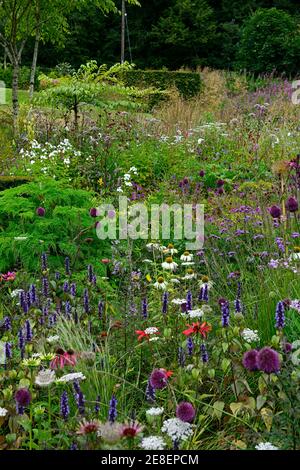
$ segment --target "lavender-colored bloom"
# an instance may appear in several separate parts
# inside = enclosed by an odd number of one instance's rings
[[[28,313],[28,308],[29,310],[27,302],[26,295],[25,291],[21,291],[20,294],[19,301],[20,299],[20,304],[22,308],[24,313]]]
[[[77,406],[78,408],[79,414],[83,415],[85,412],[85,399],[82,391],[80,390],[76,397]]]
[[[25,342],[25,341],[22,329],[21,328],[18,332],[18,346],[20,350],[22,360],[24,358]]]
[[[70,447],[70,450],[78,450],[78,445],[74,442],[73,442]]]
[[[225,328],[229,326],[229,318],[230,314],[229,307],[229,302],[227,301],[221,305],[222,321],[222,327]]]
[[[241,297],[241,282],[238,282],[237,294],[236,295],[237,299],[240,299]]]
[[[29,296],[30,304],[35,304],[37,300],[36,292],[36,288],[34,284],[31,284],[30,288],[29,289]]]
[[[192,295],[191,291],[188,291],[186,298],[187,311],[193,310],[192,309]]]
[[[58,272],[55,272],[55,279],[58,280],[59,280],[61,276],[60,272],[56,271]]]
[[[10,317],[6,316],[4,319],[4,329],[7,331],[11,330],[12,328],[11,320]]]
[[[275,327],[278,329],[283,329],[285,325],[285,310],[284,303],[281,301],[280,300],[277,304],[276,308],[275,319],[276,320]]]
[[[188,402],[182,402],[180,403],[179,403],[176,409],[176,417],[180,419],[181,421],[190,423],[194,420],[196,412],[192,404]]]
[[[49,309],[48,305],[46,305],[42,307],[42,312],[44,317],[47,317],[49,313]]]
[[[94,286],[95,286],[97,282],[97,278],[96,274],[93,274],[92,279],[92,281],[91,281]]]
[[[26,320],[25,325],[25,338],[26,342],[30,342],[32,339],[33,335],[31,327],[29,320]]]
[[[275,240],[279,250],[283,253],[285,252],[285,248],[284,243],[282,238],[278,237]]]
[[[88,289],[85,289],[84,292],[84,297],[83,301],[84,305],[84,309],[85,313],[89,314],[88,313],[90,312],[89,299],[89,294]]]
[[[96,400],[94,410],[96,414],[98,414],[100,410],[100,403],[101,399],[100,395],[98,395]]]
[[[110,401],[109,406],[109,410],[108,419],[110,423],[114,423],[116,419],[117,415],[117,411],[116,406],[117,408],[117,402],[118,404],[116,397],[113,395]]]
[[[93,267],[92,265],[88,265],[87,271],[88,273],[88,280],[91,284],[93,280]]]
[[[181,347],[179,347],[178,350],[178,362],[180,367],[184,367],[185,365],[185,363],[186,357],[184,349]]]
[[[45,209],[42,207],[38,207],[36,210],[36,214],[41,217],[43,217],[45,214]]]
[[[69,300],[68,299],[65,303],[65,314],[67,318],[71,318],[71,312],[72,308]]]
[[[76,295],[76,283],[72,283],[70,287],[70,293],[72,297],[75,297]]]
[[[5,359],[7,360],[12,358],[12,344],[10,342],[6,342],[5,345]]]
[[[166,387],[168,382],[168,379],[165,371],[161,369],[154,369],[151,374],[150,377],[150,382],[151,386],[155,389],[162,389]]]
[[[70,269],[70,259],[71,258],[67,257],[65,259],[65,269],[66,275],[70,275],[71,274]]]
[[[245,368],[249,370],[250,371],[256,371],[258,368],[257,361],[258,351],[254,349],[244,353],[243,359],[242,362]]]
[[[49,285],[47,277],[43,277],[42,280],[42,294],[45,296],[43,297],[48,297],[49,289]]]
[[[167,313],[168,309],[168,296],[169,296],[168,292],[164,292],[162,298],[162,313],[165,314]]]
[[[142,301],[142,315],[144,319],[145,317],[145,320],[148,316],[148,305],[147,300],[145,297]]]
[[[68,395],[66,391],[64,391],[61,396],[60,401],[60,414],[66,422],[70,414],[70,410],[69,405]]]
[[[191,356],[192,356],[194,348],[194,344],[192,338],[189,336],[187,339],[187,347],[188,355]]]
[[[65,281],[63,285],[63,291],[66,293],[68,293],[70,289],[69,282],[67,281]]]
[[[208,353],[207,351],[206,346],[203,342],[200,347],[201,357],[203,363],[207,363],[209,359]]]
[[[274,350],[268,347],[265,347],[259,351],[257,355],[257,365],[258,369],[268,374],[275,373],[279,371],[280,369],[280,362],[278,353]]]
[[[149,380],[147,384],[145,395],[146,395],[146,400],[150,403],[154,403],[155,401],[155,388],[151,385],[150,380]]]
[[[241,300],[238,298],[236,298],[234,302],[234,306],[236,314],[237,313],[242,313],[242,307]]]
[[[46,253],[42,253],[41,258],[41,267],[42,271],[46,271],[47,269],[47,255]]]
[[[209,300],[209,292],[207,283],[205,283],[200,289],[200,291],[198,299],[199,301],[208,302]]]

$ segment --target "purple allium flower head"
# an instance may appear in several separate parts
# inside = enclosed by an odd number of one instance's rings
[[[285,310],[284,303],[281,301],[280,300],[277,304],[276,308],[275,319],[275,327],[278,329],[283,329],[285,325]]]
[[[155,389],[162,389],[166,387],[168,382],[167,376],[165,371],[161,369],[154,369],[151,374],[150,377],[150,382],[151,386]]]
[[[286,203],[286,207],[288,211],[292,213],[298,211],[298,204],[297,200],[293,197],[289,197]]]
[[[47,269],[47,255],[46,253],[42,253],[41,258],[41,267],[42,271],[46,271]]]
[[[162,298],[162,313],[165,314],[167,313],[168,309],[168,292],[164,292]]]
[[[142,301],[142,315],[144,319],[145,317],[145,320],[148,316],[148,305],[147,300],[145,297]]]
[[[180,419],[181,421],[190,423],[194,420],[196,412],[192,404],[188,402],[182,402],[180,403],[179,403],[176,409],[176,417]]]
[[[32,339],[33,335],[31,327],[30,322],[29,320],[26,320],[25,325],[25,338],[26,342],[30,342]]]
[[[18,414],[24,414],[24,408],[28,406],[30,404],[31,400],[31,395],[28,389],[26,388],[20,388],[15,394],[16,407],[17,409]]]
[[[96,216],[97,218],[97,208],[91,208],[89,212],[90,212],[90,216],[95,218]]]
[[[207,363],[209,359],[209,358],[206,346],[203,342],[200,347],[201,354],[201,358],[203,363]]]
[[[279,356],[277,352],[271,348],[267,347],[264,347],[258,352],[257,357],[257,365],[258,369],[268,374],[275,373],[279,371],[280,369],[280,363]]]
[[[289,354],[292,350],[292,344],[287,342],[283,342],[282,345],[282,349],[285,354]]]
[[[45,216],[45,212],[46,212],[44,208],[42,207],[38,207],[36,210],[36,214],[41,217]]]
[[[88,313],[90,312],[89,299],[89,294],[88,289],[85,289],[84,292],[84,297],[83,301],[84,305],[84,309],[85,313],[89,314]]]
[[[147,402],[152,403],[156,402],[155,401],[155,390],[152,386],[149,379],[149,382],[148,380],[147,385],[145,393]]]
[[[66,391],[64,391],[61,396],[60,401],[60,414],[66,422],[67,418],[68,419],[70,412],[69,404],[68,395]]]
[[[246,352],[245,351],[242,362],[245,368],[249,370],[250,371],[256,371],[258,368],[257,363],[257,359],[258,351],[254,349],[251,350]]]
[[[118,402],[115,396],[113,394],[109,404],[109,410],[108,419],[110,423],[114,423],[117,417],[117,404]]]
[[[70,269],[70,259],[71,258],[67,257],[65,259],[65,269],[66,275],[70,275],[71,274]]]
[[[269,209],[269,211],[270,215],[275,219],[276,219],[280,218],[281,214],[281,210],[278,206],[274,205]]]
[[[222,321],[222,327],[225,328],[229,326],[229,319],[230,315],[229,306],[229,302],[227,301],[221,305]]]
[[[191,356],[192,356],[194,348],[194,344],[192,339],[190,335],[187,339],[187,347],[188,355]]]
[[[191,291],[188,291],[186,298],[186,307],[187,311],[193,310],[192,309],[192,295]]]
[[[222,187],[225,183],[225,181],[221,179],[217,180],[216,184],[218,188]]]

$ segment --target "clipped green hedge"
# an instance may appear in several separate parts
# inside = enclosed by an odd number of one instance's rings
[[[29,177],[25,176],[0,176],[0,191],[1,191],[27,183],[32,181],[33,179]]]
[[[188,99],[196,95],[201,91],[202,85],[200,74],[195,72],[154,70],[131,70],[127,71],[123,71],[121,77],[126,86],[133,86],[137,87],[141,86],[146,87],[154,87],[160,90],[167,90],[175,86],[182,97]]]

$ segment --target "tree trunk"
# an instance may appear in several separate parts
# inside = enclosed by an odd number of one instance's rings
[[[5,46],[4,48],[4,58],[3,67],[5,71],[7,68],[7,50]]]
[[[13,120],[13,125],[14,135],[16,136],[18,128],[19,103],[18,94],[19,72],[19,62],[14,61],[12,65],[13,65],[13,71],[12,92],[12,98]]]
[[[37,31],[35,40],[34,51],[31,69],[30,81],[29,94],[30,100],[32,100],[34,91],[35,80],[35,76],[37,63],[38,53],[40,37],[40,33],[41,32]]]

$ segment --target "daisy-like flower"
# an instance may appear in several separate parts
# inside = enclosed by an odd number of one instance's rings
[[[133,438],[137,436],[140,432],[141,433],[144,427],[145,426],[141,426],[139,423],[132,421],[134,422],[125,423],[121,425],[120,429],[120,433],[121,437],[129,438]]]
[[[158,280],[154,283],[154,287],[155,287],[160,290],[166,290],[168,284],[164,279],[162,276],[160,276],[156,279]]]
[[[192,268],[188,268],[186,273],[185,276],[182,277],[183,280],[189,280],[193,279],[197,277],[197,275]]]
[[[159,243],[155,243],[151,242],[151,243],[146,244],[146,247],[148,251],[152,251],[155,250],[159,251],[160,249],[161,248]]]
[[[142,449],[147,450],[164,450],[166,444],[162,437],[156,436],[150,436],[142,439],[140,446]]]
[[[190,318],[199,318],[203,317],[204,313],[203,310],[199,309],[192,309],[194,310],[189,310],[187,313]]]
[[[96,433],[98,432],[100,426],[100,422],[97,420],[88,421],[84,418],[79,424],[79,427],[77,431],[76,430],[76,434],[81,435],[86,435]]]
[[[178,250],[174,248],[174,245],[170,243],[163,251],[165,254],[170,254],[171,256],[178,253]]]
[[[197,323],[192,323],[192,325],[187,325],[189,328],[182,333],[188,336],[192,334],[199,334],[203,337],[206,338],[208,333],[209,332],[213,329],[212,328],[207,322],[203,322],[201,325],[200,322],[195,322]]]
[[[193,259],[193,254],[191,254],[187,251],[186,251],[181,255],[180,260],[186,262],[191,262]]]
[[[40,370],[35,379],[35,384],[41,387],[47,387],[51,385],[55,380],[55,373],[53,370],[49,369],[44,369],[46,370]]]
[[[135,332],[138,336],[138,341],[140,341],[144,338],[148,340],[152,339],[151,338],[151,335],[155,335],[159,334],[159,332],[158,328],[154,327],[149,327],[144,330],[136,330]]]
[[[70,350],[66,352],[63,349],[59,348],[56,352],[56,356],[51,360],[50,367],[52,369],[63,368],[66,366],[75,366],[77,360],[74,351]]]
[[[77,381],[85,380],[86,378],[81,371],[77,373],[72,373],[64,375],[55,381],[58,383],[65,383]]]
[[[256,450],[278,450],[280,449],[269,442],[264,442],[266,443],[260,443],[257,445],[255,447]]]
[[[146,415],[151,416],[159,416],[163,414],[164,410],[164,408],[162,407],[152,407],[146,411]]]
[[[0,417],[5,417],[7,415],[8,411],[6,408],[4,408],[0,407]]]
[[[212,288],[214,284],[213,281],[209,280],[208,276],[202,276],[201,280],[199,282],[199,286],[200,288],[205,286],[206,284],[207,286],[207,288],[210,289]]]
[[[242,338],[248,343],[257,342],[260,340],[257,330],[252,330],[248,328],[245,328],[241,333]]]
[[[170,256],[165,259],[165,262],[162,263],[162,268],[167,270],[174,271],[177,269],[178,265],[176,262],[174,262],[172,257]]]
[[[176,441],[184,441],[191,437],[193,433],[193,427],[190,423],[182,421],[182,420],[176,417],[177,418],[172,418],[168,419],[163,422],[162,431],[163,432],[167,434],[172,440],[173,442]]]

